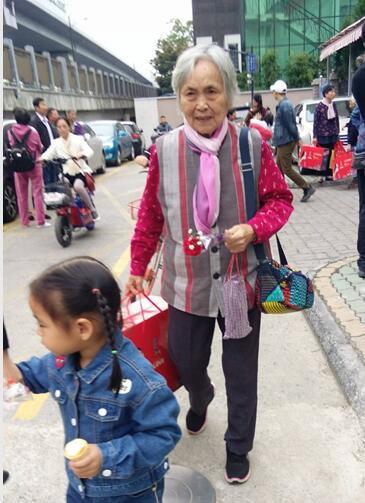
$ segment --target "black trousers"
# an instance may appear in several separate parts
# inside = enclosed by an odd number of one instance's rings
[[[236,454],[245,454],[252,449],[256,425],[258,360],[261,313],[256,309],[249,312],[249,319],[252,329],[251,333],[243,339],[236,339],[222,340],[222,363],[226,388],[228,415],[228,425],[225,435],[225,440],[229,449]],[[169,349],[170,355],[177,367],[183,384],[189,393],[190,405],[193,411],[200,415],[204,413],[207,406],[213,397],[214,391],[207,370],[211,353],[211,347],[216,319],[214,318],[194,315],[181,311],[169,305]],[[217,320],[222,333],[224,333],[224,319],[219,315]]]
[[[359,255],[358,263],[358,267],[361,271],[365,272],[365,169],[358,169],[357,172],[358,181],[359,201],[359,219],[358,234],[357,247]]]

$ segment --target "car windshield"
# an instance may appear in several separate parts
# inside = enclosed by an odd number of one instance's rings
[[[94,131],[96,135],[101,136],[109,137],[114,135],[114,128],[113,124],[107,123],[92,123],[92,128]]]
[[[349,107],[348,106],[348,100],[345,100],[341,101],[335,101],[339,116],[339,118],[345,118],[345,119],[350,117]],[[306,121],[308,122],[312,122],[314,121],[314,117],[315,109],[318,103],[314,103],[312,104],[308,104],[306,108]]]

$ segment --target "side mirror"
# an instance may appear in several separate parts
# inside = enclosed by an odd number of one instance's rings
[[[86,142],[89,142],[91,138],[91,135],[88,133],[84,133],[84,138]]]

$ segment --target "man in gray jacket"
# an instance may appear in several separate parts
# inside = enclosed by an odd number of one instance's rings
[[[303,195],[300,202],[307,202],[316,190],[292,167],[292,154],[299,140],[299,136],[294,110],[286,95],[287,90],[287,86],[285,82],[281,80],[277,80],[270,88],[275,99],[278,103],[276,110],[273,138],[273,143],[277,150],[277,156],[276,161],[278,166],[282,173],[292,180],[297,186],[303,189]]]

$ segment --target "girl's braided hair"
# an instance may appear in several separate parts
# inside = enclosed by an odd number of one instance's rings
[[[30,284],[30,294],[40,303],[52,320],[60,323],[67,328],[69,324],[69,318],[74,318],[82,315],[86,317],[92,313],[101,314],[112,353],[112,371],[108,389],[118,392],[120,388],[122,377],[122,373],[119,362],[118,353],[115,344],[116,328],[121,325],[121,315],[120,311],[121,297],[119,285],[108,268],[101,262],[91,257],[84,256],[68,259],[48,268]]]

